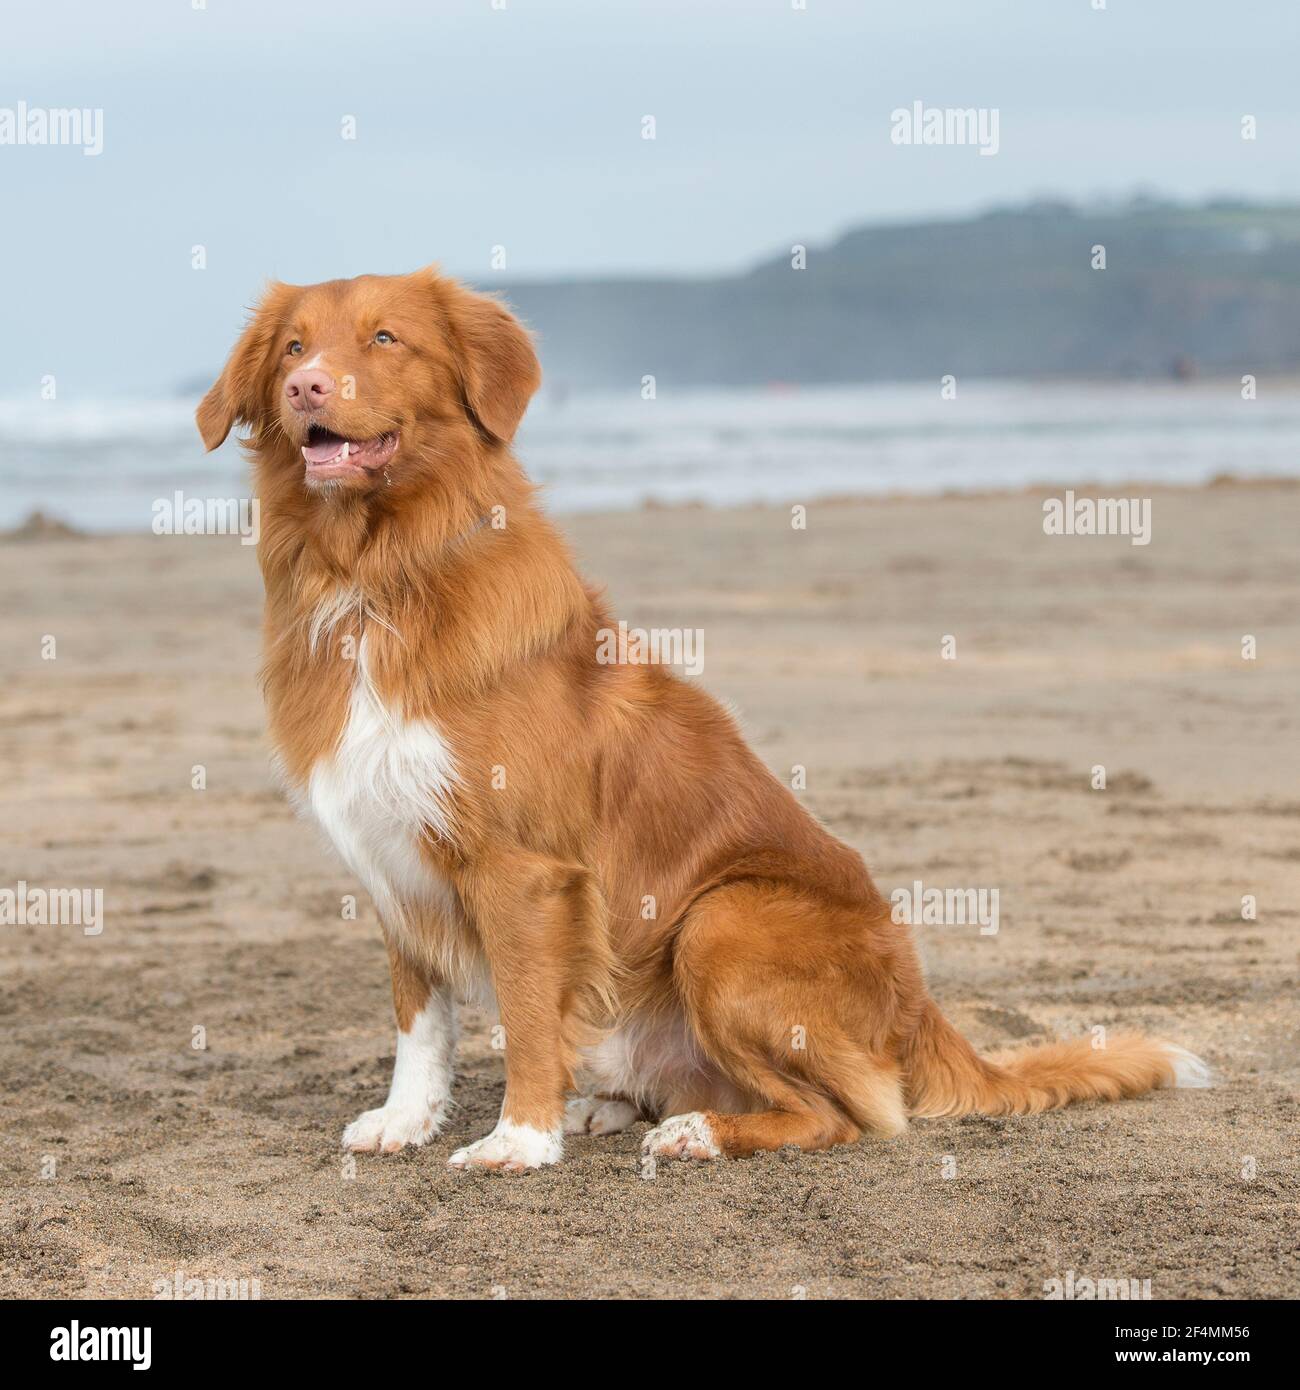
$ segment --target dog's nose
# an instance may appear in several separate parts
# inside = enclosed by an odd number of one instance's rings
[[[326,372],[319,369],[301,369],[291,373],[285,382],[284,393],[293,409],[299,411],[310,411],[320,408],[335,389],[334,379]]]

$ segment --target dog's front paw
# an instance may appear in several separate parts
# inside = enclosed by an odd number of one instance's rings
[[[408,1145],[423,1145],[440,1133],[445,1117],[445,1107],[386,1105],[364,1113],[344,1130],[342,1141],[343,1147],[354,1152],[396,1152]]]
[[[449,1161],[449,1166],[455,1169],[478,1167],[515,1172],[556,1163],[562,1156],[562,1138],[560,1130],[547,1131],[524,1125],[517,1125],[502,1119],[488,1136],[454,1152]]]

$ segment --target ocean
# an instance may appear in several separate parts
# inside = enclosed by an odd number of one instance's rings
[[[1300,389],[1263,387],[1257,400],[1243,400],[1237,382],[1115,384],[970,381],[958,383],[955,399],[943,399],[937,383],[761,390],[709,390],[643,400],[639,392],[537,397],[515,442],[518,455],[555,513],[632,508],[647,502],[720,504],[805,501],[827,496],[1012,489],[1034,484],[1202,483],[1222,474],[1244,477],[1289,476],[1300,472]],[[245,498],[250,490],[246,464],[233,441],[205,456],[193,427],[193,400],[131,401],[9,400],[0,401],[0,524],[12,528],[36,509],[87,531],[147,531],[158,498]]]

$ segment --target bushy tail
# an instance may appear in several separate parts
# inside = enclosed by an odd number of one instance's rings
[[[926,1117],[980,1113],[992,1115],[1036,1113],[1086,1099],[1116,1099],[1135,1096],[1162,1086],[1203,1087],[1212,1084],[1205,1062],[1179,1046],[1133,1034],[1109,1035],[1104,1047],[1095,1048],[1090,1038],[1060,1041],[980,1057],[931,1000],[904,1057],[907,1106],[910,1115]]]

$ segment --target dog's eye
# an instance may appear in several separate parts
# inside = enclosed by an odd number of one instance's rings
[[[374,343],[381,345],[388,345],[396,342],[395,336],[385,330],[380,330],[375,334]]]
[[[303,350],[303,346],[299,340],[294,340],[289,343],[287,350],[288,355],[300,355]]]

